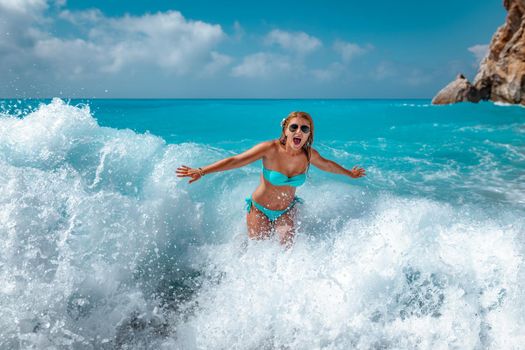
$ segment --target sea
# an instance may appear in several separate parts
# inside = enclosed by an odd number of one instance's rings
[[[243,99],[66,99],[0,99],[0,349],[525,349],[525,108],[491,103],[433,106],[429,100]],[[258,143],[280,137],[280,121],[292,111],[307,111],[314,119],[314,149],[346,168],[363,167],[367,176],[355,179],[311,167],[305,184],[296,193],[305,201],[298,206],[297,233],[293,246],[287,249],[274,238],[255,242],[247,238],[245,200],[261,182],[261,160],[237,169],[207,175],[191,184],[175,175],[178,166],[200,167],[245,151]]]

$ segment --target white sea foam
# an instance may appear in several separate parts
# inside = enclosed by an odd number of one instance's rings
[[[493,103],[495,106],[504,107],[518,107],[525,108],[525,106],[521,104],[514,104],[505,102],[497,101]]]
[[[425,200],[411,200],[380,196],[374,200],[369,215],[348,221],[328,240],[308,239],[308,234],[314,227],[303,227],[303,234],[291,250],[284,251],[272,242],[250,243],[244,251],[234,242],[203,247],[195,258],[195,264],[206,271],[209,278],[196,299],[197,311],[188,319],[174,321],[178,332],[167,344],[181,344],[183,348],[327,348],[336,349],[359,348],[488,348],[518,347],[525,339],[520,330],[524,325],[521,315],[525,310],[523,300],[523,250],[518,228],[468,215],[468,210],[458,212],[453,207]]]
[[[34,345],[38,348],[70,345],[99,347],[108,338],[113,344],[119,333],[119,326],[134,314],[150,314],[156,299],[149,294],[172,268],[183,267],[182,248],[203,233],[202,209],[188,197],[187,192],[179,189],[174,173],[176,166],[189,161],[203,151],[202,147],[166,145],[162,139],[149,135],[138,135],[129,130],[117,130],[99,127],[87,109],[65,105],[61,100],[56,100],[23,119],[0,118],[0,220],[2,280],[0,348],[14,348]]]

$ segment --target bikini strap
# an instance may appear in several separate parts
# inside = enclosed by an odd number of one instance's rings
[[[250,197],[247,198],[245,198],[245,202],[246,202],[245,206],[245,210],[249,213],[252,205],[252,198]]]

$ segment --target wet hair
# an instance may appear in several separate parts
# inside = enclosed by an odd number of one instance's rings
[[[282,128],[281,135],[279,139],[281,145],[285,145],[287,140],[287,136],[285,134],[286,129],[291,119],[297,117],[306,119],[310,124],[310,132],[308,138],[306,142],[302,148],[306,155],[308,163],[307,170],[308,170],[310,164],[311,154],[311,146],[313,142],[314,138],[314,125],[313,120],[309,113],[300,111],[295,111],[290,113],[287,117],[282,120],[281,124]]]

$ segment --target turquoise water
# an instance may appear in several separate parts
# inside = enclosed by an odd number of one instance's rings
[[[490,103],[432,106],[425,100],[62,100],[0,100],[0,231],[1,239],[0,348],[52,347],[63,348],[288,348],[510,348],[524,345],[525,307],[524,285],[525,181],[525,109],[514,106],[501,106]],[[314,147],[324,156],[348,168],[358,165],[367,169],[366,178],[352,179],[312,169],[305,185],[297,191],[306,203],[301,207],[297,240],[292,250],[284,251],[275,241],[253,242],[246,240],[244,200],[258,185],[261,163],[207,176],[191,185],[173,175],[178,165],[202,166],[279,136],[281,119],[294,110],[308,111],[316,121]]]

